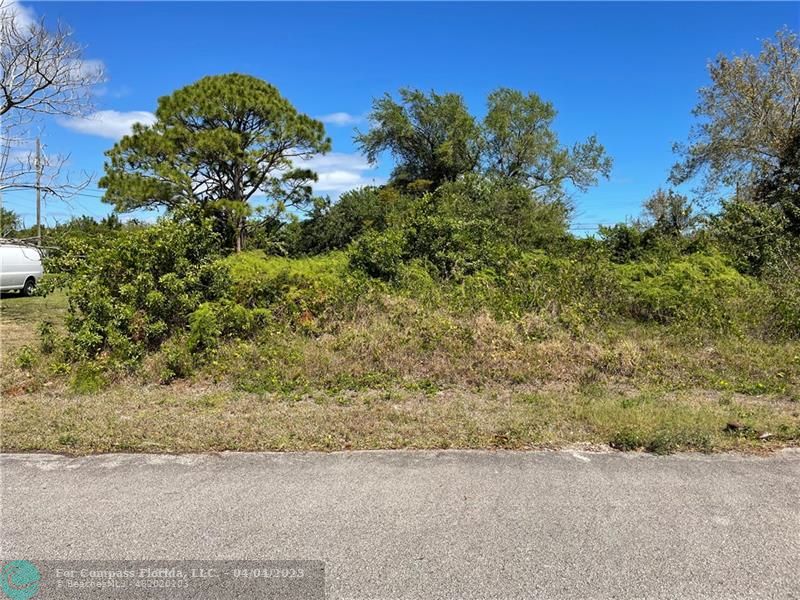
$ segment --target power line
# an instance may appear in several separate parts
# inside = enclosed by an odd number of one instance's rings
[[[98,199],[102,199],[103,197],[102,195],[98,195],[90,194],[83,192],[74,192],[70,193],[66,193],[65,196],[70,198],[76,196]],[[29,190],[5,190],[3,194],[24,193],[29,192]]]

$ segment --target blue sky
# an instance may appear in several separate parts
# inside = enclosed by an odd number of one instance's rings
[[[74,30],[76,39],[86,46],[86,57],[104,62],[109,81],[96,93],[98,115],[92,122],[50,122],[42,134],[49,152],[70,153],[70,170],[102,173],[103,154],[134,119],[147,119],[160,97],[205,75],[236,71],[258,76],[274,84],[301,112],[326,119],[335,152],[312,163],[322,176],[317,193],[335,195],[351,186],[383,182],[392,167],[388,157],[373,169],[359,156],[352,140],[354,127],[366,127],[363,117],[375,96],[407,86],[461,93],[474,113],[483,114],[486,95],[500,85],[535,92],[554,103],[559,112],[555,126],[563,142],[572,143],[595,132],[615,161],[612,177],[589,192],[575,196],[575,223],[611,223],[638,215],[642,200],[664,183],[674,158],[672,144],[686,139],[699,87],[707,83],[706,62],[719,53],[757,52],[761,40],[785,25],[800,29],[799,3],[597,3],[296,3],[36,2],[23,5],[48,21],[62,20]],[[111,210],[98,199],[101,192],[91,188],[67,206],[51,199],[46,208],[48,222],[75,214],[104,215]],[[9,192],[3,201],[33,222],[32,198],[25,192]]]

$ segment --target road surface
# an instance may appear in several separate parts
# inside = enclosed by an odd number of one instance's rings
[[[635,454],[578,452],[393,451],[316,454],[107,455],[75,458],[47,455],[0,455],[2,514],[0,550],[4,559],[299,559],[324,561],[326,598],[335,599],[721,598],[800,598],[800,450],[787,450],[766,458],[731,455],[680,455],[663,457]]]

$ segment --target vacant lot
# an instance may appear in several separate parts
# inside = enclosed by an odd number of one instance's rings
[[[91,368],[38,364],[44,358],[23,348],[38,346],[37,323],[42,317],[60,323],[66,310],[63,295],[45,298],[3,297],[0,306],[3,359],[2,451],[49,451],[80,453],[113,451],[186,452],[217,450],[268,450],[404,448],[530,448],[585,444],[659,452],[729,450],[760,451],[800,443],[800,409],[796,381],[800,361],[797,344],[759,344],[733,339],[715,346],[682,346],[680,340],[655,337],[655,331],[633,329],[588,340],[557,338],[522,343],[482,316],[470,347],[451,345],[447,354],[435,347],[422,363],[413,336],[400,337],[396,318],[378,315],[333,337],[278,333],[273,341],[242,342],[223,349],[205,369],[170,385],[160,383],[156,361],[137,374],[112,378]]]

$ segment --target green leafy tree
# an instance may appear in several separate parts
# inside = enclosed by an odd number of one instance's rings
[[[646,222],[652,225],[658,233],[674,236],[679,236],[688,232],[699,221],[692,204],[687,197],[672,190],[666,190],[659,189],[643,203],[643,210]]]
[[[387,215],[385,229],[372,228],[358,238],[351,248],[351,264],[373,276],[391,279],[397,276],[401,265],[410,261],[420,261],[431,273],[446,279],[461,279],[485,268],[503,270],[511,259],[522,252],[545,248],[554,250],[563,246],[567,238],[567,209],[562,203],[542,201],[525,185],[476,174],[467,174],[455,181],[442,184],[436,190],[417,197],[402,197],[394,203],[400,210],[393,210]]]
[[[610,173],[612,161],[594,135],[570,148],[561,146],[552,125],[557,113],[552,104],[543,100],[534,93],[525,94],[513,89],[501,88],[488,95],[488,112],[483,122],[484,142],[484,159],[488,172],[510,180],[525,183],[545,197],[561,199],[564,194],[563,183],[568,182],[582,191],[597,184],[598,176],[607,177]]]
[[[559,201],[544,201],[524,183],[473,174],[463,177],[458,181],[443,185],[431,195],[436,214],[461,222],[486,222],[491,233],[488,237],[494,243],[525,250],[548,248],[552,249],[567,237],[568,207]]]
[[[480,127],[468,110],[462,97],[456,93],[439,94],[432,92],[428,95],[417,89],[404,88],[399,91],[400,101],[396,101],[389,93],[375,100],[369,116],[372,126],[368,132],[356,134],[356,142],[371,162],[376,162],[380,152],[389,151],[397,163],[391,177],[395,183],[407,185],[417,181],[429,182],[434,187],[477,168],[480,160]]]
[[[641,258],[645,248],[645,237],[641,228],[637,224],[619,223],[612,226],[600,226],[598,232],[604,248],[606,248],[612,261],[619,264],[635,261]]]
[[[729,58],[722,55],[709,65],[710,85],[699,90],[699,102],[692,112],[700,121],[691,130],[688,144],[674,147],[682,159],[672,168],[671,181],[678,184],[702,175],[701,191],[704,196],[735,187],[739,194],[751,195],[755,184],[779,170],[781,160],[800,127],[800,51],[797,34],[785,29],[778,32],[775,40],[765,40],[758,56],[746,54]]]
[[[17,231],[22,225],[22,220],[20,216],[12,210],[0,207],[0,237],[4,237],[8,235],[11,235]]]
[[[758,202],[782,212],[787,222],[787,232],[800,239],[800,126],[792,134],[789,142],[780,156],[777,168],[759,180],[757,183],[753,199]]]
[[[238,251],[242,248],[248,216],[253,213],[253,199],[262,195],[271,203],[266,218],[278,218],[289,206],[306,207],[311,200],[311,184],[317,177],[311,170],[295,168],[295,162],[331,149],[322,123],[300,113],[271,85],[254,77],[235,73],[208,77],[159,99],[155,123],[151,125],[136,124],[132,134],[124,137],[108,153],[104,176],[98,184],[106,190],[104,200],[113,204],[118,211],[160,207],[170,210],[194,204],[216,218],[219,230],[227,233]]]
[[[344,248],[357,237],[370,230],[381,231],[387,227],[390,211],[394,208],[400,198],[398,192],[393,188],[364,187],[346,192],[335,202],[325,201],[318,204],[312,212],[310,218],[299,224],[299,241],[293,251],[299,254],[315,254]]]
[[[389,151],[397,164],[391,176],[393,183],[414,191],[434,189],[463,175],[476,172],[508,181],[525,184],[543,198],[564,200],[564,183],[570,183],[581,191],[595,184],[599,176],[608,176],[612,162],[594,136],[569,148],[562,146],[551,126],[557,111],[534,94],[525,95],[519,91],[501,88],[489,95],[487,117],[481,122],[471,115],[462,97],[457,94],[426,93],[412,89],[401,89],[399,102],[387,94],[375,101],[370,116],[372,126],[369,131],[356,135],[356,141],[371,162],[375,162],[382,151]]]
[[[793,270],[798,269],[797,258],[800,254],[800,238],[786,234],[790,224],[784,213],[775,207],[741,198],[723,201],[721,211],[710,218],[709,222],[711,234],[717,245],[731,258],[733,263],[740,272],[758,276],[769,275],[789,276]]]

